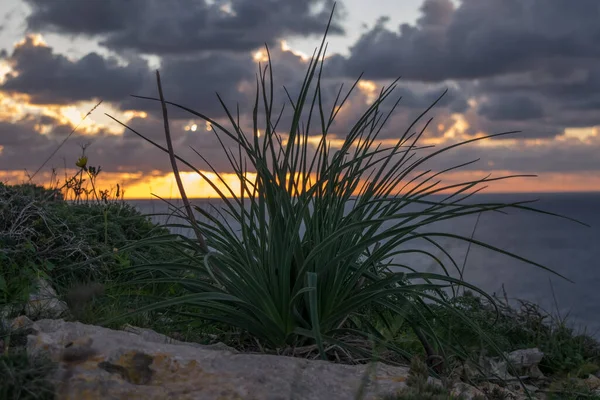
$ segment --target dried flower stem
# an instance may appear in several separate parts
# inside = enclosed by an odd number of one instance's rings
[[[168,119],[168,114],[166,105],[163,94],[159,72],[157,69],[156,73],[158,90],[161,103],[167,147],[172,168],[180,194],[189,219],[195,232],[196,236],[201,248],[205,252],[209,252],[203,236],[198,226],[192,209],[188,199],[181,179],[176,160],[172,143]]]

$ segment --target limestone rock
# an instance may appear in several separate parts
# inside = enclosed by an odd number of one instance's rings
[[[29,295],[29,300],[25,308],[25,315],[34,318],[40,316],[47,318],[58,318],[63,316],[67,313],[69,309],[66,303],[58,299],[58,296],[55,291],[47,280],[39,278],[36,285],[37,291]]]
[[[451,393],[455,396],[462,396],[461,398],[465,400],[486,399],[490,398],[493,399],[499,398],[517,400],[525,400],[529,398],[520,386],[512,390],[490,382],[483,382],[476,387],[463,382],[457,382],[453,387]],[[538,389],[530,385],[526,385],[530,394],[534,394]]]
[[[485,393],[478,388],[463,382],[457,382],[453,387],[451,391],[452,395],[457,397],[461,396],[465,400],[471,400],[479,398],[485,398]]]
[[[69,311],[68,305],[63,301],[59,300],[58,296],[48,281],[41,278],[37,278],[34,290],[29,296],[27,303],[23,305],[16,305],[0,307],[0,319],[7,319],[12,315],[18,314],[24,312],[25,315],[33,319],[42,318],[57,318],[64,317]]]
[[[595,391],[600,389],[600,378],[599,378],[594,375],[590,374],[584,381],[587,387],[591,390]]]
[[[54,377],[58,382],[59,399],[182,399],[270,399],[345,400],[354,398],[363,380],[367,382],[364,399],[375,399],[383,395],[393,394],[405,387],[409,367],[394,367],[379,363],[372,366],[360,365],[354,366],[273,355],[241,354],[182,343],[167,343],[148,333],[139,334],[60,320],[38,320],[33,325],[34,333],[28,337],[28,353],[45,351],[60,365]]]
[[[22,330],[33,327],[34,326],[34,322],[26,316],[20,316],[18,317],[13,319],[8,325],[10,331],[21,330]]]
[[[544,355],[544,353],[537,348],[533,348],[529,349],[516,350],[508,354],[507,357],[512,364],[517,370],[530,377],[535,378],[541,378],[544,376],[538,367]]]
[[[187,345],[195,347],[218,350],[224,350],[229,351],[233,353],[239,353],[236,349],[230,347],[221,342],[215,343],[216,344],[204,345],[200,344],[191,342],[186,342],[180,341],[159,333],[155,332],[154,330],[137,327],[127,324],[121,330],[139,335],[145,340],[149,342],[154,342],[161,343]]]
[[[539,369],[539,364],[544,355],[537,347],[530,349],[523,349],[504,354],[507,360],[508,359],[514,368],[519,374],[519,376],[527,376],[533,378],[544,378],[543,374]],[[497,377],[501,379],[516,379],[509,371],[508,364],[504,358],[496,357],[482,357],[480,360],[480,365],[486,373],[488,377]]]

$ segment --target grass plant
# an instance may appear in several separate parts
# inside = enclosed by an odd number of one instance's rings
[[[122,271],[130,265],[142,264],[154,259],[169,259],[174,253],[166,247],[160,249],[142,246],[130,251],[117,251],[122,247],[146,237],[167,234],[168,230],[153,223],[133,206],[123,201],[122,190],[100,189],[95,181],[102,168],[88,165],[85,153],[77,161],[78,171],[71,177],[66,176],[64,184],[52,183],[48,189],[28,183],[17,185],[0,184],[0,306],[7,315],[20,313],[30,294],[35,290],[39,279],[48,280],[61,297],[65,298],[71,287],[94,282],[109,288],[114,281],[126,281],[129,277]],[[171,289],[163,285],[146,285],[133,291],[128,287],[128,294],[143,292],[147,294]],[[111,308],[115,307],[117,297],[114,291],[108,290],[107,295],[112,297]],[[96,308],[94,322],[98,321],[100,310]],[[123,312],[126,308],[121,306],[118,312]]]
[[[134,96],[162,103],[167,144],[170,140],[167,105],[174,106],[210,123],[241,186],[230,185],[198,150],[197,154],[227,189],[222,191],[198,167],[176,155],[171,145],[166,148],[124,124],[126,128],[170,155],[174,167],[178,160],[206,180],[219,195],[224,205],[212,213],[198,207],[194,210],[206,220],[199,222],[190,210],[180,216],[196,229],[197,241],[180,237],[181,257],[191,262],[159,262],[131,268],[137,272],[159,271],[166,277],[161,281],[181,284],[188,293],[143,307],[145,311],[178,306],[187,307],[186,317],[221,323],[249,334],[261,349],[314,349],[322,358],[369,359],[376,346],[407,357],[406,351],[393,345],[373,322],[374,313],[388,312],[411,328],[426,353],[429,365],[440,371],[447,344],[429,321],[442,309],[500,353],[492,339],[464,312],[450,303],[449,297],[459,286],[473,291],[495,305],[494,299],[482,290],[464,281],[458,264],[439,243],[441,238],[460,240],[495,251],[558,275],[547,267],[469,237],[429,229],[436,222],[480,213],[519,209],[549,214],[531,207],[526,202],[506,203],[478,203],[466,202],[488,182],[517,176],[487,177],[457,184],[443,184],[442,175],[476,162],[471,161],[437,172],[426,169],[428,161],[462,145],[515,133],[503,132],[456,143],[437,150],[417,145],[432,119],[426,115],[439,102],[443,94],[403,132],[395,145],[383,147],[377,137],[401,99],[394,101],[386,114],[381,111],[394,92],[397,81],[384,89],[347,132],[338,150],[332,149],[329,141],[336,116],[361,78],[344,95],[340,89],[332,107],[326,109],[321,83],[325,56],[325,37],[308,64],[303,84],[296,96],[285,90],[291,106],[291,125],[279,127],[284,108],[278,115],[274,106],[274,86],[271,60],[259,68],[251,131],[241,124],[238,116],[218,97],[229,119],[230,128],[209,117],[185,106],[165,100],[157,70],[158,98]],[[403,254],[418,253],[440,266],[440,273],[424,273],[403,262]],[[418,240],[432,244],[449,260],[411,246]],[[160,244],[173,238],[154,238],[143,243]],[[320,137],[315,149],[308,138]],[[445,193],[441,200],[432,196]],[[184,187],[179,187],[185,202]],[[182,280],[182,270],[189,274]],[[140,278],[135,284],[148,282]]]

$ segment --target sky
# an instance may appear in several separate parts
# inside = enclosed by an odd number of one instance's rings
[[[258,62],[265,63],[265,43],[270,47],[277,104],[287,101],[283,86],[292,94],[299,92],[310,55],[319,44],[334,4],[333,0],[1,0],[0,5],[0,182],[25,183],[39,169],[32,181],[48,185],[55,170],[59,177],[72,172],[84,146],[91,165],[101,166],[100,183],[113,187],[118,183],[124,186],[127,198],[178,197],[168,156],[129,131],[104,113],[163,144],[165,140],[160,104],[130,96],[157,96],[155,70],[159,69],[166,98],[226,124],[226,116],[215,94],[234,110],[239,103],[241,123],[250,131]],[[492,182],[486,192],[600,191],[600,0],[338,0],[329,34],[322,87],[326,104],[332,104],[340,84],[347,88],[363,73],[356,90],[341,110],[330,134],[332,148],[339,144],[382,87],[401,77],[390,105],[400,96],[400,103],[379,136],[383,144],[395,143],[410,125],[445,89],[449,92],[429,114],[434,119],[424,132],[422,144],[438,148],[485,135],[509,131],[520,132],[463,146],[432,159],[424,168],[436,171],[479,158],[478,162],[446,175],[445,182],[453,183],[490,175],[534,174],[538,177]],[[173,108],[169,110],[175,151],[202,171],[211,170],[194,151],[199,153],[231,184],[236,179],[215,135],[204,121]],[[202,178],[182,166],[182,175],[189,197],[210,197],[216,195]],[[47,160],[78,124],[76,132]]]

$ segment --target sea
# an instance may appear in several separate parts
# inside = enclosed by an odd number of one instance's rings
[[[438,241],[456,261],[466,281],[483,289],[489,293],[504,297],[504,292],[514,305],[518,299],[535,303],[555,317],[565,318],[576,331],[600,338],[600,192],[587,193],[477,194],[468,202],[496,202],[509,203],[527,200],[538,200],[528,205],[537,209],[557,214],[583,222],[586,226],[566,219],[524,210],[508,209],[504,213],[488,212],[461,217],[429,225],[420,231],[445,232],[470,237],[545,266],[563,276],[567,279],[519,260],[483,247],[448,238]],[[398,256],[402,259],[395,259],[420,271],[441,272],[438,266],[429,259],[416,254]],[[170,206],[161,200],[131,200],[132,204],[145,214],[167,213]],[[216,199],[192,199],[192,204],[208,209],[212,207],[221,208],[224,203]],[[413,248],[430,251],[448,261],[440,251],[427,242],[409,244]],[[157,223],[178,222],[176,218],[155,215],[150,217]],[[176,227],[175,232],[190,235],[192,230]],[[181,206],[181,201],[173,201],[174,206]]]

